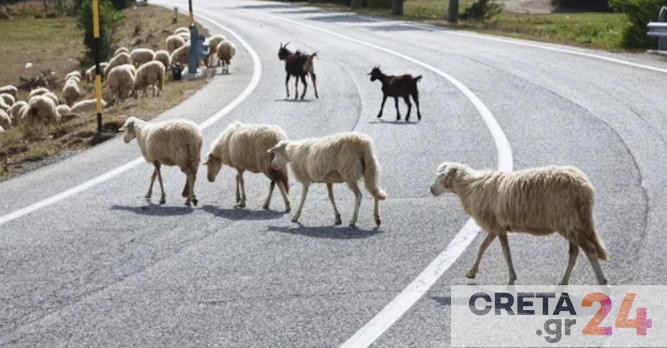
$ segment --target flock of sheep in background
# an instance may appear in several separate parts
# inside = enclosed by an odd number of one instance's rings
[[[180,27],[166,39],[167,50],[154,51],[146,48],[136,48],[131,51],[125,47],[118,48],[109,62],[100,63],[101,73],[115,105],[130,97],[147,96],[147,89],[151,88],[153,97],[159,96],[165,82],[166,72],[172,68],[172,64],[187,65],[190,45],[190,33],[188,28]],[[0,87],[0,132],[19,126],[29,133],[36,132],[58,126],[63,120],[62,116],[80,116],[87,113],[93,113],[96,109],[96,99],[78,101],[83,94],[81,86],[82,74],[78,71],[72,71],[65,76],[65,83],[61,91],[60,98],[53,92],[44,87],[31,90],[26,101],[17,101],[18,89],[11,85]],[[215,35],[207,39],[211,48],[203,63],[208,67],[212,67],[217,59],[223,73],[229,73],[229,65],[236,52],[236,46],[222,35]],[[88,84],[93,84],[96,66],[94,66],[85,71],[83,76]],[[101,105],[106,108],[107,102],[103,100]]]

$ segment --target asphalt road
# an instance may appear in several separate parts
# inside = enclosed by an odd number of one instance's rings
[[[300,225],[291,223],[277,194],[269,212],[261,209],[269,184],[262,175],[246,174],[247,208],[234,210],[234,171],[224,168],[215,183],[209,183],[201,172],[196,186],[200,207],[184,208],[180,193],[184,177],[176,167],[163,169],[168,201],[162,207],[143,198],[153,168],[138,162],[116,170],[141,156],[136,142],[126,145],[118,138],[63,161],[0,184],[0,346],[21,347],[89,346],[271,346],[337,346],[348,340],[408,286],[444,250],[468,220],[453,195],[434,199],[428,190],[439,162],[458,161],[479,169],[493,169],[505,162],[517,169],[553,164],[575,165],[588,174],[596,189],[595,221],[612,258],[601,267],[612,284],[667,284],[663,236],[667,218],[665,183],[667,164],[665,79],[667,64],[651,56],[610,53],[500,38],[271,2],[210,0],[197,2],[195,16],[213,33],[223,33],[239,47],[229,75],[217,76],[202,90],[155,120],[187,118],[200,123],[217,114],[221,118],[204,129],[205,149],[231,121],[278,124],[294,139],[354,130],[371,135],[382,167],[381,185],[390,197],[382,203],[383,227],[374,229],[371,202],[366,191],[357,228],[336,227],[323,184],[311,187]],[[374,346],[449,346],[450,285],[469,283],[464,277],[481,240],[477,237],[422,297],[374,341]],[[559,236],[540,238],[514,234],[510,239],[519,284],[557,284],[567,263],[567,243]],[[380,85],[365,75],[377,64],[387,73],[421,75],[422,122],[395,122],[392,101],[387,103],[383,120],[375,119],[381,99]],[[284,99],[284,67],[277,57],[278,43],[288,41],[291,47],[318,53],[316,68],[320,98],[316,100],[310,88],[305,102]],[[504,284],[508,273],[498,243],[492,244],[484,258],[476,284]],[[497,141],[474,100],[479,100],[510,143],[511,153],[499,153]],[[334,189],[345,226],[352,214],[353,194],[342,185]],[[586,258],[581,255],[571,283],[590,284],[596,280]],[[301,186],[291,177],[292,207],[298,204]],[[154,3],[185,8],[184,3],[162,0]]]

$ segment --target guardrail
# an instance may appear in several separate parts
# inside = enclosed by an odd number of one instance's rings
[[[667,14],[667,6],[663,6],[660,11],[658,17],[658,22],[650,22],[647,24],[648,30],[647,35],[653,37],[658,37],[658,50],[663,51],[667,51],[667,24],[666,20]]]

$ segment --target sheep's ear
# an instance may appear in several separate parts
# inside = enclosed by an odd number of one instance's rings
[[[286,146],[286,144],[282,142],[279,143],[267,151],[268,154],[273,154],[282,149]]]
[[[448,178],[453,178],[457,173],[457,168],[455,167],[449,167],[445,174]]]
[[[207,166],[208,164],[209,158],[208,154],[207,156],[204,157],[206,158],[204,158],[202,166]]]

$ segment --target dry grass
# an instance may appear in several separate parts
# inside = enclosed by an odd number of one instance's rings
[[[24,67],[27,60],[33,63],[32,73],[37,75],[41,71],[53,71],[61,78],[56,86],[49,88],[59,96],[62,85],[62,77],[72,70],[84,70],[89,67],[78,66],[84,51],[82,33],[76,30],[75,19],[70,17],[47,19],[38,19],[31,14],[0,21],[0,31],[5,35],[0,50],[5,66],[10,68],[0,70],[0,86],[18,82],[19,76],[33,77]],[[0,164],[0,180],[28,171],[50,162],[50,156],[84,149],[93,145],[97,127],[96,114],[65,118],[58,128],[37,136],[27,136],[15,128],[0,134],[0,155],[7,154],[7,160]],[[181,14],[176,24],[172,24],[173,10],[154,6],[139,6],[123,11],[125,20],[119,34],[119,46],[125,46],[130,49],[144,47],[156,50],[165,48],[165,38],[179,26],[187,26],[187,16]],[[149,119],[180,103],[206,84],[206,80],[180,81],[171,81],[171,74],[167,73],[167,80],[159,97],[150,97],[135,99],[129,99],[118,105],[103,110],[103,127],[105,132],[116,132],[127,117],[132,116]],[[82,81],[81,87],[82,95],[81,100],[94,98],[94,86]],[[111,100],[109,90],[103,87],[103,99]],[[19,92],[19,99],[24,100],[28,92]],[[206,30],[200,29],[200,34],[209,35]],[[35,7],[33,2],[32,11],[39,11],[39,7]]]

